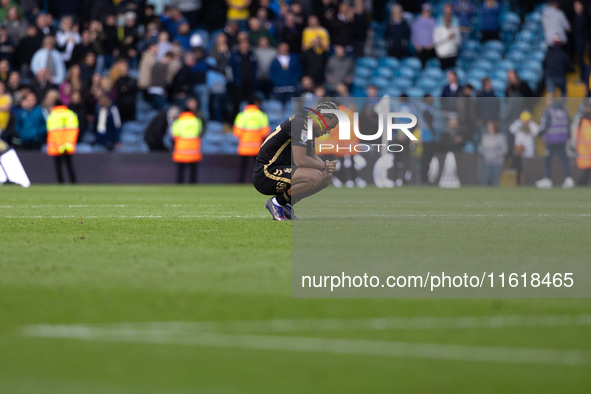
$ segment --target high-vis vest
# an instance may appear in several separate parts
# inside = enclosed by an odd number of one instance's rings
[[[182,112],[178,119],[173,122],[172,129],[172,134],[174,141],[173,161],[179,163],[195,163],[201,161],[202,157],[200,136],[202,131],[202,122],[192,112]]]
[[[344,105],[339,105],[338,109],[345,113],[349,117],[351,128],[351,139],[347,140],[339,140],[339,127],[335,127],[328,135],[324,135],[316,139],[316,151],[317,155],[332,155],[338,157],[344,157],[348,155],[354,155],[358,153],[354,148],[359,144],[359,140],[353,130],[353,121],[354,115],[352,111]]]
[[[576,134],[577,148],[578,155],[577,160],[577,166],[581,169],[587,169],[591,168],[591,121],[585,118],[581,120],[581,124]]]
[[[65,106],[61,105],[55,107],[48,116],[47,121],[47,154],[51,156],[71,155],[75,152],[79,129],[79,124],[77,115]]]
[[[236,118],[233,129],[234,134],[239,138],[238,154],[242,156],[257,156],[263,141],[269,132],[270,131],[268,118],[266,114],[259,110],[256,105],[247,105],[243,112],[239,113]]]

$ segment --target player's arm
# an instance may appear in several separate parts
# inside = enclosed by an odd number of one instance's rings
[[[312,168],[317,169],[323,171],[326,167],[326,163],[319,158],[319,157],[315,155],[308,156],[306,147],[298,146],[292,146],[293,162],[296,167],[308,168]]]

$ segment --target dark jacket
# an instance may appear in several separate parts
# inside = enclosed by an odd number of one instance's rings
[[[302,75],[309,76],[313,79],[315,84],[320,84],[324,82],[326,65],[328,57],[327,52],[317,53],[312,47],[303,53],[301,57]]]
[[[294,87],[298,84],[301,77],[301,69],[299,59],[297,55],[291,54],[290,60],[288,68],[284,69],[276,58],[271,64],[269,73],[269,77],[274,87],[294,86]]]
[[[257,78],[256,79],[257,63],[256,57],[251,50],[246,54],[241,54],[238,50],[232,54],[229,63],[233,76],[233,82],[234,86],[239,87],[247,86],[252,87],[256,86]]]
[[[556,45],[549,48],[544,61],[544,66],[547,77],[554,78],[562,78],[566,77],[566,73],[572,71],[573,69],[572,61],[566,52],[561,46]]]
[[[163,110],[155,117],[151,121],[146,129],[144,139],[148,146],[151,151],[166,151],[167,149],[163,143],[163,139],[167,132],[169,126],[167,110]]]
[[[389,22],[386,27],[385,32],[386,45],[389,55],[399,57],[406,55],[408,50],[408,44],[410,40],[411,30],[404,18],[401,22],[397,23],[391,20]]]

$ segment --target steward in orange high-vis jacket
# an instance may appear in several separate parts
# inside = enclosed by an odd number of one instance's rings
[[[239,182],[244,183],[246,179],[246,172],[251,161],[253,165],[263,141],[270,131],[268,118],[266,114],[259,109],[260,100],[255,98],[246,106],[244,110],[237,115],[233,128],[234,134],[239,138],[238,153],[241,157],[241,165]]]
[[[173,161],[177,163],[177,183],[183,183],[185,168],[189,167],[189,183],[197,183],[198,162],[202,161],[201,145],[200,136],[202,132],[202,121],[189,111],[185,111],[173,122],[172,129],[172,135],[174,142]]]
[[[79,124],[77,115],[59,102],[51,111],[47,119],[47,154],[54,157],[58,182],[63,183],[64,181],[62,171],[62,162],[65,163],[70,179],[71,183],[76,183],[76,177],[72,162],[71,155],[75,153],[79,130]]]

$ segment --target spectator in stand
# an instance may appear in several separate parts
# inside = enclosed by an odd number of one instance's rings
[[[187,98],[193,94],[193,86],[197,85],[197,73],[192,69],[195,67],[196,61],[194,54],[189,52],[184,55],[184,61],[181,67],[173,78],[170,89],[173,105],[184,108]]]
[[[43,40],[43,44],[42,48],[36,51],[31,61],[30,70],[36,75],[42,69],[47,69],[51,81],[56,84],[63,82],[66,73],[65,64],[60,53],[55,48],[55,39],[52,37],[45,37]]]
[[[60,97],[60,101],[66,106],[70,104],[71,96],[74,91],[77,91],[84,95],[86,92],[86,87],[81,75],[80,65],[73,65],[68,71],[65,81],[59,86]]]
[[[46,95],[49,90],[57,89],[57,86],[51,82],[49,71],[45,69],[41,69],[37,74],[31,85],[31,89],[35,94],[37,98],[37,102],[42,102]]]
[[[411,41],[417,53],[419,58],[424,66],[427,60],[435,56],[434,48],[433,35],[436,26],[436,22],[432,16],[432,9],[430,4],[424,3],[422,6],[422,10],[420,15],[414,22],[412,26]]]
[[[227,81],[224,75],[220,71],[213,67],[206,72],[206,83],[210,96],[210,120],[221,122],[224,120],[227,102]]]
[[[231,54],[227,39],[227,35],[223,33],[218,33],[215,38],[215,43],[212,47],[210,51],[209,56],[216,60],[216,69],[221,72],[225,75],[228,62],[230,58]]]
[[[248,37],[250,43],[253,47],[257,45],[260,37],[265,37],[268,39],[271,46],[276,46],[276,41],[274,36],[264,27],[259,19],[255,17],[251,17],[248,21],[249,30]]]
[[[13,104],[13,98],[7,90],[5,83],[0,83],[0,134],[7,129],[10,120],[11,114],[10,112]]]
[[[459,21],[457,17],[454,13],[454,9],[451,3],[444,3],[442,10],[442,13],[437,20],[437,26],[438,26],[444,25],[444,22],[447,17],[449,17],[451,21],[451,26],[455,27],[459,27]]]
[[[115,90],[117,99],[116,104],[121,113],[121,122],[125,122],[135,120],[136,116],[137,81],[129,75],[129,63],[124,58],[116,63],[116,67],[118,68],[119,76],[115,82]]]
[[[538,135],[539,127],[531,118],[531,113],[528,111],[523,111],[518,119],[517,119],[509,126],[509,132],[514,136],[513,151],[513,156],[517,173],[517,184],[522,185],[522,158],[533,158],[535,155],[535,142],[534,138]]]
[[[336,88],[339,83],[344,83],[349,86],[353,82],[354,68],[353,58],[346,56],[345,48],[341,46],[335,46],[334,51],[334,55],[328,59],[326,69],[326,79],[328,91],[332,93],[336,91]]]
[[[87,86],[90,86],[92,81],[92,77],[96,70],[96,56],[94,52],[88,52],[85,56],[80,66],[82,79],[83,79]]]
[[[443,131],[440,136],[440,147],[443,152],[456,151],[461,151],[464,145],[464,141],[463,137],[460,133],[459,129],[459,125],[457,117],[455,113],[451,113],[447,119],[447,125]]]
[[[17,146],[23,149],[39,150],[45,141],[46,135],[46,120],[41,108],[37,104],[37,99],[35,94],[30,92],[25,95],[21,103],[21,108],[17,113],[15,125],[15,131],[18,137]]]
[[[581,81],[585,80],[585,75],[587,68],[585,57],[589,36],[589,30],[588,25],[590,21],[588,16],[585,12],[585,9],[581,1],[575,1],[574,6],[575,16],[574,14],[573,33],[574,43],[576,51]]]
[[[206,74],[210,67],[210,66],[206,60],[205,54],[202,48],[196,48],[192,51],[195,55],[195,65],[192,67],[195,74],[195,84],[193,87],[193,96],[198,98],[200,107],[202,108],[202,114],[200,117],[202,121],[209,118],[209,92],[206,85]]]
[[[87,53],[93,51],[93,45],[90,38],[90,32],[87,30],[83,30],[81,34],[81,39],[80,43],[76,44],[73,49],[70,61],[70,64],[80,64],[84,59]]]
[[[477,93],[476,108],[476,113],[477,123],[480,128],[484,127],[488,120],[500,120],[500,103],[494,92],[492,82],[488,76],[482,79],[482,89]]]
[[[567,87],[566,78],[566,73],[573,71],[572,61],[561,44],[557,42],[553,46],[548,49],[544,62],[544,66],[546,78],[546,87],[548,92],[554,93],[556,88],[557,88],[561,91],[562,97],[566,97],[567,93],[566,91]]]
[[[172,43],[170,41],[170,34],[166,31],[162,31],[158,34],[157,45],[157,49],[156,58],[158,61],[162,59],[167,53],[171,51],[172,47]]]
[[[110,13],[106,16],[98,37],[103,52],[99,54],[99,57],[97,61],[97,67],[100,72],[110,69],[114,63],[115,57],[119,55],[119,44],[117,26],[117,18],[114,13]]]
[[[319,37],[317,37],[314,41],[312,46],[303,53],[301,57],[302,69],[302,73],[311,77],[316,85],[324,82],[326,66],[328,58],[328,54],[326,53]]]
[[[160,61],[155,63],[151,70],[150,85],[148,88],[148,94],[149,94],[151,103],[154,109],[161,110],[167,105],[167,91],[169,84],[168,77],[168,69],[170,61],[172,58],[172,53],[168,52]]]
[[[423,99],[419,107],[420,109],[419,115],[420,121],[419,125],[421,132],[421,139],[423,150],[421,158],[421,181],[423,185],[429,184],[429,176],[428,178],[429,167],[432,159],[439,149],[439,135],[440,131],[437,122],[435,110],[433,104],[433,98],[428,94],[426,94]]]
[[[505,161],[505,156],[508,151],[508,146],[506,138],[501,131],[498,121],[493,120],[489,120],[486,125],[486,132],[482,138],[479,150],[482,156],[483,162],[483,172],[481,182],[482,185],[498,186]]]
[[[10,71],[10,64],[8,60],[6,59],[2,59],[4,60],[0,60],[0,82],[7,83]]]
[[[269,77],[273,86],[273,98],[280,101],[284,104],[288,103],[291,98],[295,96],[297,85],[301,76],[301,68],[299,58],[289,52],[289,45],[286,43],[281,43],[278,47],[278,53],[276,57],[271,63],[269,73]]]
[[[536,181],[536,187],[541,188],[551,188],[553,184],[550,178],[552,157],[557,154],[563,167],[565,175],[565,179],[562,185],[563,188],[572,188],[576,184],[570,175],[570,169],[566,151],[566,144],[570,137],[570,123],[568,111],[564,107],[564,99],[554,99],[553,95],[549,93],[546,101],[548,106],[542,115],[539,135],[544,135],[546,147],[545,168],[545,175],[543,179]]]
[[[123,27],[123,39],[120,44],[120,54],[128,59],[130,68],[135,69],[138,67],[139,58],[138,53],[139,33],[137,23],[136,25],[137,16],[134,12],[130,11],[125,13],[125,23]]]
[[[328,31],[324,27],[320,26],[318,18],[316,15],[310,15],[308,18],[308,26],[303,30],[302,39],[302,50],[305,51],[313,45],[314,40],[318,37],[324,49],[328,52],[330,47],[330,37]]]
[[[452,16],[448,14],[444,16],[443,25],[436,27],[433,34],[433,40],[435,47],[435,51],[440,61],[442,70],[455,67],[456,60],[458,55],[461,43],[461,38],[459,28],[460,27],[452,25]]]
[[[13,96],[15,105],[18,105],[19,101],[14,95],[18,93],[21,83],[21,79],[20,75],[18,71],[11,71],[7,82],[7,91]]]
[[[354,57],[356,58],[363,55],[365,50],[365,44],[367,39],[370,20],[371,20],[371,15],[366,9],[364,0],[354,0],[353,13],[354,14],[353,21],[353,33]]]
[[[27,21],[19,14],[17,6],[13,5],[8,8],[8,12],[6,16],[6,19],[2,22],[2,26],[6,28],[8,36],[13,42],[17,42],[26,35],[26,32],[29,25]]]
[[[279,31],[280,31],[279,37],[282,42],[287,42],[290,47],[290,52],[296,53],[300,51],[302,47],[302,37],[303,31],[301,26],[296,23],[293,13],[288,12],[284,17],[283,25]]]
[[[226,0],[227,7],[227,22],[235,22],[239,23],[242,27],[246,27],[246,22],[250,15],[250,10],[251,0]]]
[[[183,17],[187,20],[190,25],[190,29],[194,29],[198,27],[199,23],[200,15],[201,10],[203,6],[203,1],[187,0],[175,0],[174,3],[177,9],[181,12]]]
[[[96,143],[105,147],[108,151],[112,151],[115,147],[119,145],[119,141],[121,126],[121,117],[118,109],[107,95],[103,95],[98,98],[98,103],[95,115],[96,122],[95,125]]]
[[[139,69],[138,88],[146,92],[150,85],[151,85],[152,69],[156,62],[156,55],[158,46],[156,42],[152,42],[147,49],[142,55],[139,65]]]
[[[447,72],[447,79],[448,83],[443,89],[441,95],[442,98],[458,97],[460,92],[460,86],[458,81],[458,77],[456,72],[452,70]]]
[[[12,59],[13,68],[17,70],[23,74],[23,76],[28,74],[30,69],[29,66],[33,57],[39,46],[36,27],[34,26],[29,26],[26,32],[26,36],[19,41],[16,45]]]
[[[388,53],[388,55],[396,58],[401,59],[408,56],[408,48],[411,32],[407,22],[406,21],[403,16],[403,9],[401,5],[395,4],[391,10],[391,17],[385,29],[385,34],[386,46]]]
[[[72,110],[76,114],[78,118],[79,124],[79,131],[78,140],[79,142],[88,128],[88,118],[85,105],[80,91],[73,91],[71,95],[70,102],[68,109]]]
[[[164,144],[165,135],[170,135],[170,129],[173,123],[178,117],[180,113],[180,109],[176,106],[172,106],[167,110],[163,110],[154,117],[147,127],[144,138],[151,152],[158,151],[168,151],[167,147]]]
[[[268,99],[273,86],[269,76],[270,68],[273,61],[277,55],[277,49],[271,47],[268,38],[262,35],[259,39],[258,46],[254,49],[254,53],[257,59],[257,76],[259,83],[259,88]]]
[[[57,48],[62,54],[63,60],[69,65],[71,60],[74,48],[77,44],[81,43],[81,37],[78,31],[78,25],[75,25],[73,17],[69,16],[62,17],[60,24],[60,28],[56,35]]]
[[[563,45],[567,43],[567,35],[570,31],[571,27],[563,11],[559,7],[559,2],[555,0],[550,0],[547,7],[545,7],[542,16],[542,25],[547,46],[550,47],[554,45],[558,41]]]
[[[461,87],[458,98],[454,100],[456,105],[457,115],[460,133],[463,137],[465,143],[473,141],[473,136],[476,126],[476,104],[472,96],[473,92],[473,87],[471,84],[467,84]]]
[[[453,6],[454,12],[457,17],[463,42],[469,40],[472,29],[472,18],[474,14],[474,7],[471,0],[457,0]]]
[[[533,97],[533,94],[529,86],[525,81],[521,80],[519,76],[515,70],[507,70],[507,78],[506,97]]]
[[[340,45],[344,47],[347,52],[352,52],[353,48],[354,18],[354,12],[346,2],[341,2],[338,6],[338,11],[336,12],[332,9],[328,9],[324,15],[331,39],[333,45]]]
[[[37,17],[35,23],[37,30],[37,35],[38,43],[36,47],[40,46],[44,38],[48,36],[55,36],[55,31],[52,26],[53,19],[51,15],[44,13],[40,12]]]
[[[489,40],[500,40],[500,18],[501,8],[499,4],[496,0],[484,0],[480,10],[481,16],[481,41],[485,42]]]
[[[233,94],[232,100],[233,106],[233,110],[232,119],[236,116],[239,111],[241,102],[248,99],[252,94],[257,84],[256,74],[257,66],[257,60],[253,52],[251,51],[248,39],[244,38],[239,39],[238,50],[233,53],[229,63],[232,72]]]

